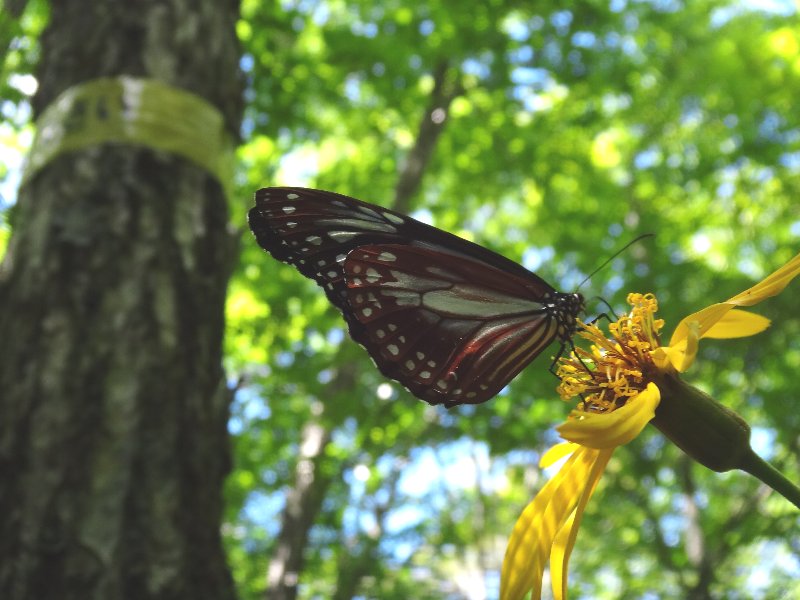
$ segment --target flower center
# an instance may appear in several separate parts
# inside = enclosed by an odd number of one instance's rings
[[[577,395],[583,398],[577,407],[579,411],[598,413],[610,412],[625,405],[628,399],[640,393],[647,385],[646,374],[655,368],[650,353],[660,346],[659,330],[664,326],[663,320],[653,318],[658,309],[657,300],[653,294],[641,294],[631,293],[626,300],[632,307],[631,311],[609,325],[609,338],[593,323],[585,323],[580,321],[577,334],[591,343],[590,350],[578,348],[568,357],[560,359],[557,374],[562,381],[557,390],[565,401]]]

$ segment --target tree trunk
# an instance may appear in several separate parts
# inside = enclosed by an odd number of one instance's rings
[[[20,192],[13,236],[0,273],[0,482],[0,596],[5,600],[234,598],[234,591],[221,544],[222,482],[230,467],[226,425],[230,398],[221,366],[224,297],[236,247],[227,231],[227,210],[223,190],[212,176],[185,158],[136,146],[107,144],[65,154],[44,167]],[[192,92],[219,108],[231,133],[237,132],[242,110],[238,44],[234,33],[238,2],[167,0],[92,3],[52,0],[50,25],[43,36],[38,92],[33,105],[37,114],[65,89],[90,79],[123,75],[152,78]]]

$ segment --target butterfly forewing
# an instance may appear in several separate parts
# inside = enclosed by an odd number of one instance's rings
[[[483,402],[498,393],[518,372],[556,338],[565,341],[574,332],[574,319],[583,306],[578,294],[562,294],[519,265],[487,249],[392,211],[331,192],[301,188],[265,188],[256,193],[256,207],[249,212],[249,223],[260,245],[276,258],[289,263],[323,287],[332,303],[342,311],[354,339],[366,347],[383,374],[402,382],[415,396],[434,404],[452,405]]]
[[[249,223],[260,245],[279,260],[292,264],[304,275],[317,281],[325,290],[330,300],[342,310],[346,309],[342,264],[349,251],[365,243],[401,241],[403,237],[397,230],[403,219],[393,214],[343,196],[300,188],[265,188],[256,193],[257,206],[249,212]]]

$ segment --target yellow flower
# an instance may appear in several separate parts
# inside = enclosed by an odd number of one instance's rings
[[[567,566],[584,511],[615,448],[634,439],[650,421],[676,444],[701,463],[718,472],[738,467],[755,474],[789,497],[793,495],[792,486],[775,473],[764,474],[764,465],[749,448],[749,427],[739,416],[679,379],[678,373],[686,370],[695,359],[699,339],[744,337],[760,332],[770,324],[768,320],[735,307],[750,306],[779,293],[800,271],[800,254],[761,282],[723,303],[714,304],[681,320],[666,347],[661,345],[660,332],[664,321],[653,318],[658,306],[654,295],[630,294],[631,311],[609,326],[609,337],[593,324],[582,324],[578,334],[592,344],[589,351],[578,348],[569,358],[561,359],[559,392],[565,400],[580,395],[578,406],[557,429],[566,442],[552,447],[539,463],[544,468],[569,455],[562,467],[523,511],[510,536],[501,573],[501,600],[517,600],[532,591],[531,600],[539,600],[545,564],[549,557],[553,593],[556,600],[567,599]],[[795,487],[792,501],[798,505]]]

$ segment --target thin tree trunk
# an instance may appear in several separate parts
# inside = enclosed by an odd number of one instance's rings
[[[330,464],[331,458],[327,457],[325,451],[331,441],[333,427],[322,419],[324,406],[320,405],[318,413],[305,424],[301,433],[299,456],[295,467],[293,485],[287,492],[276,547],[268,565],[266,600],[292,600],[296,598],[300,574],[303,570],[305,558],[304,554],[310,530],[320,510],[327,490],[341,472],[341,464]],[[347,364],[330,383],[332,396],[342,390],[351,389],[355,384],[355,373]]]
[[[304,427],[301,444],[308,442],[308,452],[302,454],[295,468],[294,480],[287,494],[278,541],[268,568],[266,600],[294,600],[303,564],[303,556],[307,543],[308,533],[318,514],[326,491],[336,476],[341,473],[342,465],[321,467],[325,460],[325,451],[331,439],[332,426],[319,419],[310,421]],[[455,77],[456,72],[448,68],[446,60],[435,69],[431,100],[421,120],[416,141],[401,170],[395,190],[393,208],[408,213],[410,200],[418,188],[445,122],[450,105],[463,90]],[[331,389],[348,389],[354,385],[354,374],[348,369],[342,369],[330,385]],[[360,572],[355,574],[351,585],[357,586],[361,577]]]
[[[444,128],[452,102],[465,91],[460,81],[461,73],[445,60],[439,63],[434,72],[434,87],[431,93],[430,101],[420,122],[414,146],[409,153],[402,167],[395,190],[393,209],[402,212],[410,212],[410,201],[420,186],[425,170],[428,165],[437,141]]]
[[[702,512],[695,502],[696,488],[692,471],[694,464],[688,457],[683,456],[676,471],[683,490],[684,502],[684,517],[687,522],[685,546],[689,563],[694,569],[693,577],[694,583],[685,587],[686,600],[708,600],[714,598],[713,586],[717,579],[717,571],[730,557],[736,551],[735,536],[726,535],[729,532],[741,530],[742,522],[756,511],[773,490],[762,483],[756,493],[742,498],[739,504],[718,530],[723,534],[714,536],[705,536],[702,527]]]
[[[339,555],[336,587],[332,595],[332,600],[350,600],[358,595],[364,577],[375,574],[381,563],[380,549],[381,537],[385,531],[387,518],[394,505],[398,492],[398,484],[408,462],[407,457],[396,457],[392,469],[383,482],[382,489],[388,493],[384,501],[376,501],[372,509],[373,528],[369,531],[361,531],[351,540],[345,540]]]
[[[233,262],[235,245],[226,230],[227,212],[223,190],[213,177],[184,158],[131,145],[105,145],[67,153],[43,168],[20,192],[13,237],[0,274],[0,480],[0,596],[5,600],[167,599],[182,598],[223,600],[235,597],[221,542],[222,484],[230,464],[226,425],[230,397],[221,367],[221,342],[226,284]],[[94,78],[121,75],[152,78],[192,91],[220,109],[231,132],[236,132],[241,114],[241,82],[237,71],[239,54],[234,28],[238,13],[238,2],[163,0],[94,3],[53,0],[50,25],[44,35],[35,110],[37,114],[66,88]]]
[[[286,600],[296,597],[298,580],[304,564],[304,556],[302,551],[305,547],[309,531],[321,507],[326,492],[332,482],[332,478],[324,473],[322,466],[324,455],[322,451],[329,444],[331,431],[315,421],[307,421],[301,434],[300,453],[295,469],[295,480],[292,488],[287,492],[280,533],[274,553],[269,565],[267,597],[276,600]]]

